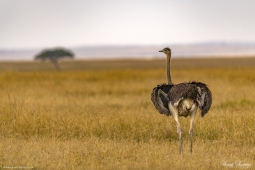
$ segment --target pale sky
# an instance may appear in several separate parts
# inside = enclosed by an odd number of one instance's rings
[[[104,45],[151,45],[214,42],[255,42],[255,0],[71,0],[0,0],[0,49],[25,48],[63,46]]]

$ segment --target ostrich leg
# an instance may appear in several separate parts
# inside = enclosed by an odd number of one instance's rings
[[[177,126],[177,130],[179,142],[179,151],[181,155],[182,153],[182,131],[179,120],[178,109],[176,107],[172,106],[172,105],[169,101],[169,109],[172,114]]]
[[[190,128],[189,132],[190,136],[190,153],[192,153],[192,141],[193,135],[194,129],[193,131],[195,117],[197,109],[197,107],[198,106],[192,105],[196,107],[192,108],[192,111],[190,117],[191,118],[190,121]]]

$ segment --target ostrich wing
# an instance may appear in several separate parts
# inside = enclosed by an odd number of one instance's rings
[[[210,90],[206,84],[199,82],[190,82],[190,84],[195,84],[197,87],[200,94],[199,107],[201,110],[202,111],[201,114],[202,117],[208,112],[211,106],[212,102],[212,94]]]
[[[160,114],[164,114],[168,116],[170,115],[170,112],[168,106],[169,99],[168,94],[169,90],[174,86],[172,85],[165,84],[161,84],[159,85],[153,89],[151,96],[152,103],[153,103],[155,107],[159,112]],[[165,96],[161,93],[162,91],[165,95]]]

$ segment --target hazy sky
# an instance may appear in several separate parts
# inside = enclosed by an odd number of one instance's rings
[[[39,47],[66,46],[99,45],[154,45],[184,43],[192,43],[221,41],[226,42],[255,42],[255,0],[71,0],[0,0],[0,48],[26,48]]]

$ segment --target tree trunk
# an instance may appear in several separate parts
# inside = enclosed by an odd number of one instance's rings
[[[60,67],[57,59],[52,59],[51,61],[54,65],[57,71],[60,71]]]

